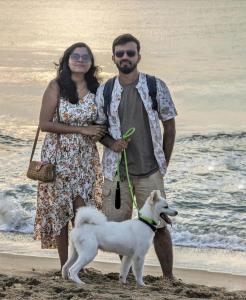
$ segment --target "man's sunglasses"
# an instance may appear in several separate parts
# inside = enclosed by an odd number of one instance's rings
[[[91,60],[90,56],[88,55],[90,54],[83,54],[81,55],[77,53],[72,53],[70,56],[71,60],[75,61],[79,61],[80,59],[80,58],[85,62],[90,62]]]
[[[134,57],[136,55],[136,51],[134,50],[125,50],[127,51],[121,50],[117,50],[119,51],[115,51],[115,56],[118,58],[122,58],[124,55],[126,53],[128,57]]]

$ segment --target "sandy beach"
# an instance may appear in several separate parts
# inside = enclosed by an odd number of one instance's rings
[[[86,273],[81,273],[81,278],[87,284],[80,286],[68,281],[64,281],[57,271],[59,267],[59,262],[57,258],[40,257],[8,254],[2,253],[0,256],[1,265],[0,274],[0,298],[3,299],[106,299],[207,299],[246,299],[246,277],[227,274],[210,272],[188,269],[175,269],[174,272],[176,277],[182,280],[171,283],[165,280],[161,276],[160,267],[150,266],[145,266],[145,279],[146,287],[138,288],[136,285],[132,275],[130,275],[127,284],[123,285],[118,282],[118,276],[119,264],[115,263],[101,262],[96,261],[91,263],[86,270]]]

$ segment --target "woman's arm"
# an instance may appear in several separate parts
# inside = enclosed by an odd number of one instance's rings
[[[68,125],[57,122],[53,122],[53,117],[57,107],[57,103],[59,94],[59,87],[56,81],[52,80],[49,84],[44,93],[42,103],[40,114],[39,123],[40,130],[44,132],[65,133],[76,133],[85,135],[96,136],[103,136],[106,131],[105,126],[101,125],[94,125],[82,127]]]

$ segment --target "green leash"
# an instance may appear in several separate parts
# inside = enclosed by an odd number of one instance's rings
[[[124,149],[123,152],[123,156],[125,164],[126,173],[128,184],[129,191],[131,196],[134,208],[136,209],[138,213],[138,217],[144,220],[148,223],[155,226],[158,224],[155,221],[150,218],[146,216],[141,215],[138,208],[136,198],[131,181],[128,170],[128,164],[127,160],[126,149]],[[135,132],[135,128],[131,127],[133,128],[128,129],[123,136],[123,138],[125,141],[129,139]],[[121,161],[122,155],[121,153],[121,156],[118,162],[117,167],[117,178],[118,176],[117,186],[118,192],[120,188],[120,186],[119,188],[120,176],[119,166]],[[120,197],[120,191],[118,196]]]
[[[126,149],[124,149],[123,152],[123,156],[125,164],[126,173],[128,184],[129,191],[132,199],[133,205],[138,212],[139,210],[137,204],[136,199],[131,182],[128,170],[128,164],[127,160]],[[127,130],[123,136],[123,138],[125,141],[132,137],[135,132],[135,128],[132,127]],[[118,182],[120,182],[120,175],[119,166],[121,161],[122,155],[121,153],[121,156],[118,162],[117,167],[117,172]]]

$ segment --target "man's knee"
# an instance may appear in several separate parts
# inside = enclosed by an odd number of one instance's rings
[[[152,191],[155,190],[160,190],[162,196],[165,197],[164,184],[163,177],[160,172],[161,171],[158,171],[153,174],[152,173],[149,177],[139,178],[138,178],[133,181],[137,200],[139,208],[141,208],[142,207]]]
[[[132,214],[132,205],[131,201],[129,197],[129,190],[128,192],[126,183],[120,183],[120,207],[116,208],[115,202],[116,190],[116,186],[117,182],[115,181],[111,181],[107,179],[105,179],[103,190],[102,209],[104,214],[105,214],[109,221],[115,221],[119,222],[124,221],[131,218]]]

